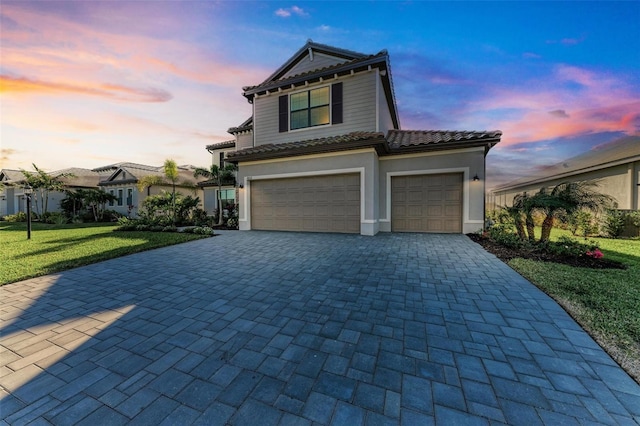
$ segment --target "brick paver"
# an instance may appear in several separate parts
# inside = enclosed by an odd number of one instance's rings
[[[554,302],[511,269],[462,235],[382,234],[375,236],[257,232],[226,232],[217,237],[133,255],[0,287],[0,424],[200,424],[204,425],[285,424],[367,425],[382,424],[640,424],[640,387]]]

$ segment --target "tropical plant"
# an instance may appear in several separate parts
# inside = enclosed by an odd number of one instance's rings
[[[196,168],[194,172],[194,177],[202,176],[214,182],[218,186],[217,197],[217,201],[218,221],[216,225],[223,225],[224,219],[222,212],[222,200],[220,196],[223,184],[228,183],[235,185],[235,173],[237,170],[237,165],[230,163],[221,168],[218,165],[212,164],[209,169],[203,168]]]
[[[105,191],[94,189],[89,189],[81,192],[84,205],[91,210],[95,222],[103,220],[106,208],[106,204],[111,201],[111,202],[117,200],[116,196]]]
[[[593,188],[597,187],[597,182],[584,181],[582,182],[564,182],[559,184],[552,188],[545,187],[541,188],[539,192],[530,197],[528,204],[532,209],[540,211],[544,214],[540,242],[544,242],[549,240],[552,227],[557,216],[561,213],[569,215],[581,209],[593,211],[597,211],[605,207],[613,202],[613,198],[607,195],[598,192]]]
[[[164,163],[163,168],[163,176],[153,175],[145,176],[138,181],[137,188],[142,193],[145,189],[154,185],[171,185],[172,189],[171,196],[171,219],[174,226],[176,222],[176,186],[180,186],[195,189],[196,185],[192,182],[185,180],[179,182],[179,174],[178,167],[175,161],[171,159],[167,159]]]
[[[31,164],[36,172],[21,170],[26,182],[34,191],[34,210],[38,217],[41,217],[47,213],[48,207],[49,193],[52,191],[62,191],[66,185],[63,179],[66,178],[73,178],[76,176],[71,173],[60,173],[54,176],[37,167],[35,164]]]

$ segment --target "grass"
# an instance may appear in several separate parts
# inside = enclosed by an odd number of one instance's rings
[[[636,380],[640,383],[640,240],[618,240],[599,238],[588,238],[597,242],[606,258],[616,260],[627,265],[627,270],[601,270],[573,267],[556,263],[542,262],[518,258],[510,261],[509,265],[556,300],[613,356]],[[552,239],[569,234],[565,231],[553,229]]]
[[[109,224],[84,224],[52,225],[33,223],[31,239],[27,240],[26,223],[16,223],[0,222],[0,285],[35,277],[134,253],[202,238],[202,235],[178,233],[144,232],[113,232],[116,226]]]

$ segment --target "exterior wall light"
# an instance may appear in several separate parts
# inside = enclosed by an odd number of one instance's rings
[[[473,181],[479,181],[480,179],[478,175],[477,176],[477,172],[473,178]]]

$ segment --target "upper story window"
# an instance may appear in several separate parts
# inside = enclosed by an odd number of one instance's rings
[[[308,127],[330,124],[330,100],[329,87],[320,88],[290,95],[291,130]]]
[[[219,168],[222,169],[225,167],[225,152],[220,152],[219,155]]]
[[[343,102],[342,89],[342,82],[332,84],[332,85],[281,96],[279,99],[279,131],[284,132],[317,126],[342,123],[342,106]]]

